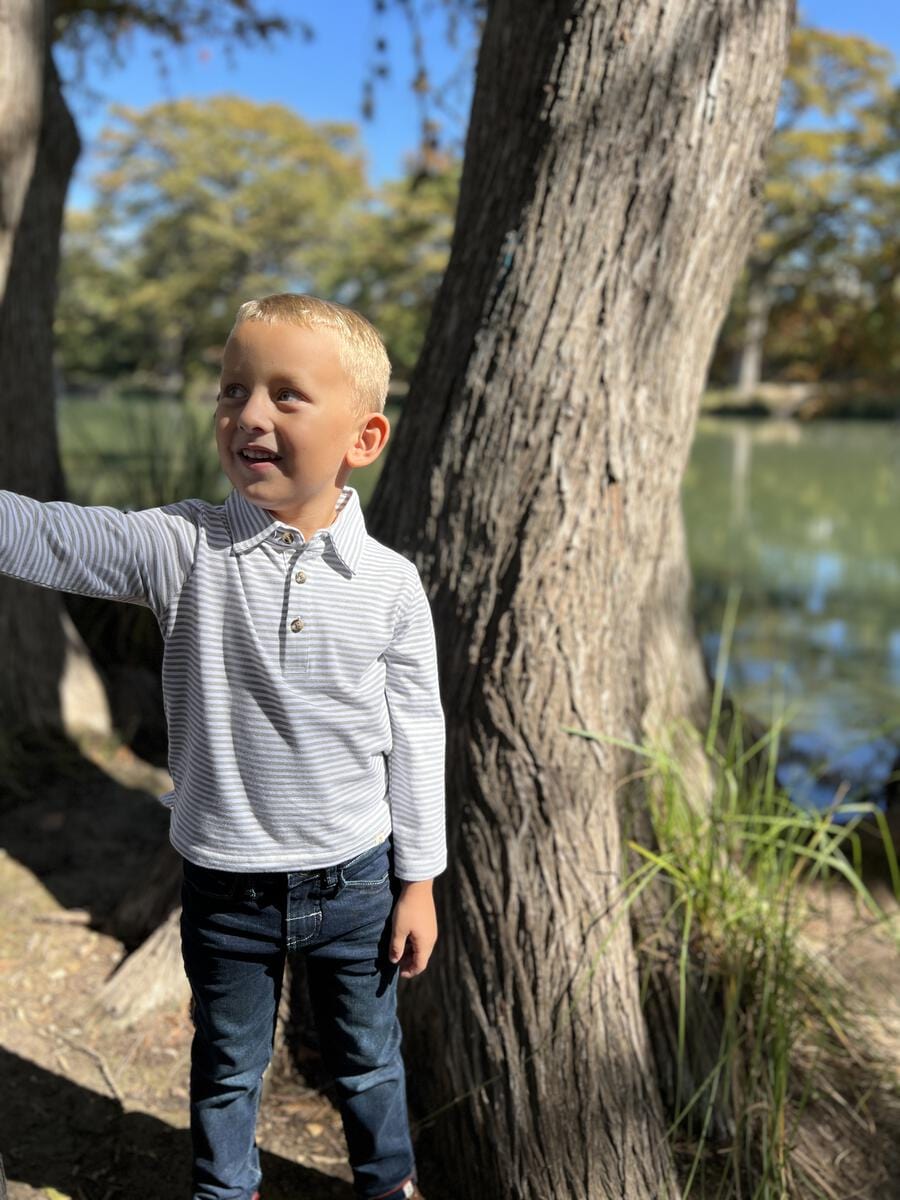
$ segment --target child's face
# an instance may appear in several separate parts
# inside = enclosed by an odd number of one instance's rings
[[[225,346],[216,414],[217,447],[223,468],[234,487],[250,502],[268,510],[287,524],[298,524],[300,514],[315,508],[320,498],[330,498],[342,485],[353,464],[344,461],[349,449],[360,446],[359,433],[367,419],[354,415],[351,385],[340,364],[336,332],[326,328],[306,328],[285,324],[267,324],[250,320],[239,325]]]

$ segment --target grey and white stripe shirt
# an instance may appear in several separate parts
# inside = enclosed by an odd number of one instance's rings
[[[164,638],[163,680],[174,791],[162,800],[171,806],[171,844],[197,865],[240,871],[289,871],[333,865],[377,844],[393,830],[396,875],[403,880],[430,879],[445,869],[444,766],[445,738],[432,619],[427,597],[414,564],[367,534],[357,491],[347,485],[340,496],[336,520],[307,539],[234,491],[220,507],[196,499],[138,512],[37,501],[0,491],[0,572],[47,587],[148,605],[156,615]]]

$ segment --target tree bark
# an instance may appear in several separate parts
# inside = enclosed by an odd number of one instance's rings
[[[80,147],[75,125],[63,97],[47,40],[42,5],[17,2],[7,7],[15,17],[1,30],[3,41],[2,57],[17,64],[16,73],[24,73],[22,114],[17,94],[13,102],[16,132],[4,141],[0,190],[3,227],[0,231],[0,260],[9,255],[0,308],[0,370],[5,447],[0,485],[41,499],[59,498],[63,489],[56,434],[53,365],[53,320],[64,198]],[[6,732],[28,729],[60,731],[60,685],[66,653],[61,597],[56,593],[0,578],[0,710]],[[0,116],[10,130],[10,109],[0,101]],[[19,143],[19,156],[8,157],[6,142]],[[41,98],[35,109],[35,88]],[[35,141],[35,118],[40,132]],[[21,193],[21,203],[12,202]]]
[[[46,27],[45,7],[41,0],[8,0],[0,17],[0,182],[0,295],[5,287],[15,236],[35,162],[41,123]]]
[[[790,0],[607,4],[597,0],[496,0],[487,7],[452,254],[388,462],[366,516],[373,532],[416,560],[426,582],[436,621],[448,737],[449,870],[435,884],[442,933],[432,967],[404,990],[403,1009],[410,1063],[425,1064],[411,1079],[412,1097],[455,1195],[466,1197],[661,1199],[678,1195],[637,983],[636,959],[621,891],[623,854],[617,784],[628,765],[614,747],[563,733],[567,725],[635,741],[653,724],[695,709],[704,684],[687,615],[687,568],[680,528],[680,487],[713,342],[758,220],[764,165],[793,15]]]

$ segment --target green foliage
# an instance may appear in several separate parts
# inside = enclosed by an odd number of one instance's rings
[[[98,212],[71,211],[66,216],[63,253],[60,266],[60,298],[55,329],[57,359],[64,367],[70,385],[77,385],[79,378],[111,377],[133,371],[145,351],[146,334],[137,315],[131,311],[130,301],[139,284],[132,263],[118,251],[114,239]]]
[[[829,815],[798,810],[774,784],[774,757],[779,731],[777,726],[747,750],[738,721],[734,723],[723,751],[713,753],[714,794],[709,812],[698,811],[679,764],[662,748],[653,748],[650,769],[653,820],[660,851],[634,845],[648,873],[657,874],[670,886],[671,916],[681,929],[679,952],[679,1064],[684,1064],[697,996],[715,996],[721,1007],[721,1030],[713,1074],[678,1096],[671,1132],[683,1152],[694,1142],[685,1194],[702,1181],[714,1159],[720,1194],[765,1197],[816,1196],[818,1180],[807,1172],[798,1125],[812,1098],[834,1093],[834,1063],[827,1053],[836,1027],[852,1040],[844,981],[828,966],[816,960],[803,945],[804,889],[813,878],[842,877],[871,911],[879,912],[858,871],[858,843],[852,826],[835,825]],[[730,1115],[732,1129],[727,1158],[709,1136],[717,1107]],[[884,821],[878,810],[856,805],[855,824],[865,815]],[[861,1096],[839,1095],[839,1105],[854,1111]],[[900,888],[892,845],[885,828],[884,845],[890,852],[896,887]],[[771,754],[767,770],[760,765],[763,754]]]
[[[862,373],[887,374],[900,368],[900,342],[896,337],[898,248],[895,234],[900,216],[900,187],[896,173],[900,118],[900,93],[892,80],[893,59],[889,51],[865,39],[801,27],[794,32],[777,125],[770,149],[763,224],[720,339],[712,374],[720,383],[728,380],[731,362],[740,349],[751,292],[764,293],[771,318],[765,347],[770,376],[805,379],[839,378]]]
[[[62,365],[67,373],[107,369],[131,356],[130,369],[164,376],[179,388],[190,366],[215,363],[238,304],[249,296],[278,290],[315,288],[322,272],[331,267],[332,249],[345,238],[351,206],[364,196],[363,166],[354,126],[326,123],[311,125],[283,105],[254,103],[234,96],[157,104],[145,110],[114,109],[118,124],[103,131],[99,152],[106,165],[96,179],[100,199],[94,213],[70,215],[64,242],[65,262],[58,317]],[[121,346],[110,345],[117,335],[107,316],[112,314],[123,338]],[[101,350],[93,344],[96,333],[104,344]]]
[[[364,311],[384,333],[396,376],[408,379],[424,340],[428,316],[448,259],[461,166],[458,159],[434,156],[429,172],[419,174],[413,167],[405,180],[387,182],[372,205],[358,215],[343,257],[335,260],[334,287],[345,302]]]
[[[430,309],[448,257],[460,168],[457,160],[440,156],[426,174],[411,166],[406,180],[389,182],[375,195],[366,186],[356,127],[350,125],[310,124],[285,106],[257,104],[231,95],[156,105],[143,111],[116,108],[117,123],[102,133],[99,152],[105,166],[97,175],[98,203],[91,212],[67,214],[56,333],[60,366],[69,387],[131,374],[141,384],[177,393],[194,377],[209,384],[237,305],[248,297],[281,290],[309,290],[360,307],[382,330],[398,375],[407,376],[418,355]]]

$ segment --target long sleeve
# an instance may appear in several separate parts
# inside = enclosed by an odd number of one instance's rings
[[[445,725],[439,690],[435,637],[430,607],[420,579],[416,574],[411,596],[399,620],[392,643],[384,653],[386,668],[385,688],[391,726],[392,748],[389,758],[389,782],[396,876],[405,881],[429,879],[444,871],[447,859],[445,819]]]
[[[0,491],[0,573],[51,589],[148,605],[159,617],[191,571],[198,537],[197,502],[187,501],[161,508],[125,513],[109,507],[85,507],[63,502],[41,502],[13,493]]]

